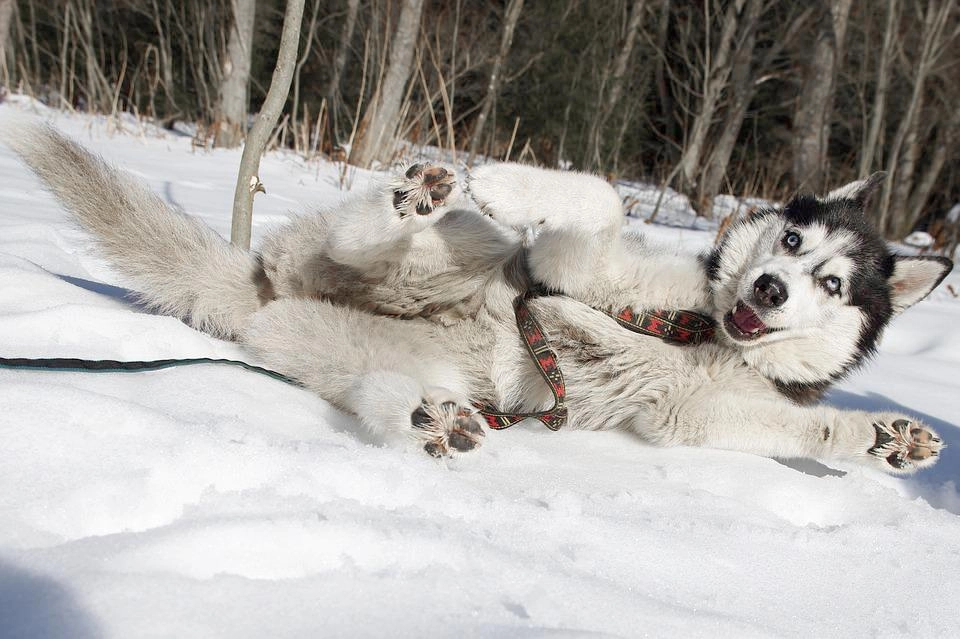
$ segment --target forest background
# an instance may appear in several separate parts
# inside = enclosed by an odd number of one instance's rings
[[[699,0],[306,0],[293,86],[271,144],[363,167],[390,165],[409,144],[438,146],[468,165],[480,156],[600,172],[613,179],[639,179],[670,186],[689,196],[695,210],[709,215],[714,196],[726,193],[780,200],[797,191],[821,191],[882,169],[889,175],[870,215],[889,238],[901,238],[920,227],[945,242],[958,223],[946,214],[960,199],[960,15],[958,0]],[[114,114],[125,111],[172,126],[177,122],[194,122],[198,147],[240,145],[251,117],[263,102],[277,56],[285,0],[0,0],[0,83],[9,90],[30,94],[55,107]]]

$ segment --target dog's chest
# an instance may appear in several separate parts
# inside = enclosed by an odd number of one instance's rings
[[[656,337],[641,335],[628,331],[603,314],[571,300],[545,299],[534,302],[562,370],[566,386],[571,426],[584,429],[605,429],[628,426],[639,419],[667,414],[706,385],[716,384],[719,380],[736,385],[733,380],[751,375],[745,365],[722,346],[711,344],[683,346],[668,343]]]

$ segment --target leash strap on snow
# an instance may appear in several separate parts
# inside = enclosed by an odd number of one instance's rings
[[[528,418],[537,419],[550,429],[556,431],[566,422],[568,413],[565,403],[566,389],[556,353],[550,346],[545,333],[534,317],[527,303],[528,298],[550,293],[541,287],[536,287],[524,295],[518,296],[513,303],[517,324],[525,345],[540,374],[547,383],[554,398],[554,406],[548,410],[530,413],[503,413],[490,406],[480,406],[479,411],[485,418],[489,427],[496,430],[502,430]],[[598,309],[617,321],[621,326],[633,332],[659,338],[669,343],[680,345],[697,345],[713,339],[715,331],[714,321],[706,316],[689,310],[656,310],[635,312],[629,307],[616,311]]]
[[[238,366],[250,371],[265,375],[286,383],[300,386],[297,381],[280,373],[237,360],[205,358],[172,359],[140,361],[93,360],[73,358],[0,358],[0,369],[16,369],[42,371],[51,370],[71,372],[90,372],[105,373],[153,371],[180,366],[207,364],[221,364]]]
[[[490,406],[478,406],[490,429],[502,430],[528,418],[536,419],[555,432],[565,424],[569,412],[565,405],[566,391],[565,384],[556,353],[551,347],[544,331],[526,301],[544,292],[536,289],[515,298],[514,305],[516,323],[527,350],[542,377],[547,384],[554,398],[554,405],[548,410],[529,413],[503,413]],[[0,358],[0,369],[109,373],[154,371],[180,366],[207,364],[221,364],[237,366],[294,385],[300,385],[296,380],[277,372],[237,360],[204,358],[171,359],[144,361],[94,360],[74,358]],[[657,337],[671,343],[695,345],[713,339],[714,325],[710,318],[691,311],[645,311],[637,313],[627,308],[617,312],[603,310],[625,328],[638,333]]]

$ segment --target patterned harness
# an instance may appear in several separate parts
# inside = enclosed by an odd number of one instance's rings
[[[564,380],[555,351],[551,347],[544,331],[529,307],[527,300],[546,293],[542,288],[536,288],[514,299],[514,312],[520,334],[529,353],[539,372],[549,387],[554,398],[554,406],[547,410],[530,413],[503,413],[490,406],[478,405],[479,410],[491,429],[502,430],[528,418],[537,419],[554,432],[566,423],[568,411],[565,405],[566,392]],[[714,320],[706,316],[689,310],[653,310],[636,312],[628,307],[617,311],[597,309],[614,319],[623,327],[633,332],[659,338],[669,343],[679,345],[697,345],[712,340],[715,332]]]

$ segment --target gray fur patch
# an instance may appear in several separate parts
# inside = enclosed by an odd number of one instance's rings
[[[277,296],[272,282],[268,275],[264,266],[263,257],[260,255],[256,255],[256,267],[252,275],[253,282],[257,288],[257,296],[262,306],[269,302],[275,300]]]

